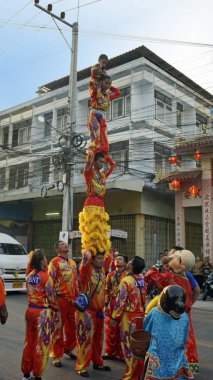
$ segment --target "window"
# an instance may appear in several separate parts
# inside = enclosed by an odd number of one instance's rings
[[[183,108],[182,104],[178,103],[177,102],[176,113],[176,118],[177,128],[181,129],[182,127],[182,122]]]
[[[50,113],[44,114],[44,138],[48,138],[51,137],[52,120],[53,118],[53,112],[48,112]]]
[[[45,159],[41,161],[41,183],[49,183],[50,166],[50,159],[48,158],[49,159]]]
[[[202,115],[198,113],[196,113],[196,125],[199,129],[200,128],[201,133],[206,133],[207,127],[208,122],[207,117],[205,117]]]
[[[130,115],[131,111],[131,99],[130,94],[126,96],[125,99],[125,115]]]
[[[21,245],[16,244],[0,243],[0,254],[10,255],[14,256],[19,255],[27,255],[27,253]]]
[[[111,119],[111,102],[108,110],[106,113],[106,121],[110,121]]]
[[[22,145],[27,143],[28,139],[28,128],[22,128],[18,130],[18,145]]]
[[[61,129],[59,130],[63,131],[67,128],[68,124],[68,117],[69,111],[67,107],[65,108],[64,108],[57,110],[57,129]]]
[[[172,99],[163,94],[158,91],[155,90],[155,118],[166,123],[167,124],[171,124],[172,120]]]
[[[0,171],[0,190],[3,190],[5,185],[5,168],[1,168]]]
[[[122,173],[120,172],[124,173],[128,171],[129,150],[129,141],[121,141],[121,142],[110,144],[109,151],[111,153],[109,153],[112,158],[116,163],[117,165],[113,173]]]
[[[111,115],[112,119],[116,119],[130,114],[131,101],[130,94],[130,89],[129,87],[127,88],[121,89],[121,96],[117,99],[113,100],[111,103]]]
[[[29,139],[30,132],[30,128],[32,123],[32,119],[28,119],[20,122],[13,125],[12,146],[13,147],[27,143]]]
[[[3,139],[2,144],[7,146],[9,141],[9,127],[5,127],[3,130]]]
[[[119,98],[115,100],[112,103],[112,119],[114,119],[119,118],[124,116],[124,100],[123,98]]]
[[[29,167],[29,163],[24,164],[10,167],[9,178],[9,190],[16,189],[24,187],[28,185]]]
[[[168,161],[168,158],[171,154],[171,149],[165,146],[155,142],[154,145],[155,164],[155,171],[160,177],[165,175],[166,173],[170,172],[170,165]]]

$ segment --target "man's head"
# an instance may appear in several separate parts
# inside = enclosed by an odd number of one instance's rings
[[[138,256],[135,256],[132,261],[132,270],[133,274],[140,274],[143,270],[145,267],[145,263],[144,259]]]
[[[108,56],[105,54],[101,54],[99,57],[98,61],[101,67],[105,68],[108,62]]]
[[[195,262],[200,262],[201,260],[201,259],[198,255],[195,260],[197,261]]]
[[[169,249],[164,249],[163,255],[166,256],[167,256],[169,251],[167,250]]]
[[[209,263],[209,257],[207,256],[205,257],[204,258],[204,263],[207,264]]]
[[[111,76],[105,75],[101,75],[100,79],[101,83],[102,89],[106,91],[106,90],[110,89],[112,82],[111,78],[109,77]]]
[[[68,245],[64,242],[59,240],[59,241],[56,242],[55,247],[56,251],[58,255],[67,256],[69,251],[69,249]]]
[[[158,308],[161,308],[159,309],[164,311],[163,312],[169,315],[174,319],[179,319],[181,315],[182,313],[183,315],[186,300],[186,296],[184,291],[183,288],[177,285],[172,285],[163,289],[159,299]]]
[[[115,259],[115,267],[119,269],[124,268],[127,264],[128,260],[127,256],[121,255],[119,253]]]
[[[94,165],[95,169],[100,170],[103,168],[105,162],[104,155],[102,152],[99,152],[95,154],[94,159]]]
[[[159,252],[158,259],[159,260],[161,260],[163,258],[164,254],[161,252],[160,254]]]
[[[92,263],[93,267],[97,270],[101,270],[103,268],[104,262],[104,253],[102,253],[98,252],[95,256],[92,256]]]

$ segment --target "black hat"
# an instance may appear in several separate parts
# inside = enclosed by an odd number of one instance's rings
[[[186,296],[184,290],[181,286],[176,285],[172,285],[167,287],[165,287],[160,296],[159,303],[158,305],[160,310],[169,315],[173,318],[175,319],[179,319],[181,315],[182,313],[183,315],[186,300]]]

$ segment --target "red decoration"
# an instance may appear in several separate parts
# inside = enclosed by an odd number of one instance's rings
[[[188,189],[188,194],[189,192],[190,196],[196,197],[199,193],[199,188],[197,186],[193,185]]]
[[[196,150],[193,156],[196,161],[200,161],[202,157],[202,156],[199,150]]]
[[[176,164],[177,160],[177,157],[176,156],[172,156],[168,158],[169,163],[172,165]]]
[[[171,183],[171,187],[175,190],[179,190],[180,188],[180,182],[177,180],[173,180]]]

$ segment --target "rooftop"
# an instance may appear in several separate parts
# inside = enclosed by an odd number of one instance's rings
[[[117,56],[110,59],[107,66],[108,70],[122,65],[133,61],[140,58],[145,58],[155,65],[175,78],[211,102],[213,101],[213,95],[201,87],[181,72],[174,68],[174,67],[147,48],[142,45],[137,48]],[[58,89],[65,86],[68,86],[69,82],[69,76],[66,76],[45,84],[39,87],[41,88],[45,88],[51,91]],[[78,71],[77,77],[78,81],[88,78],[90,76],[90,72],[91,66],[82,70]]]

